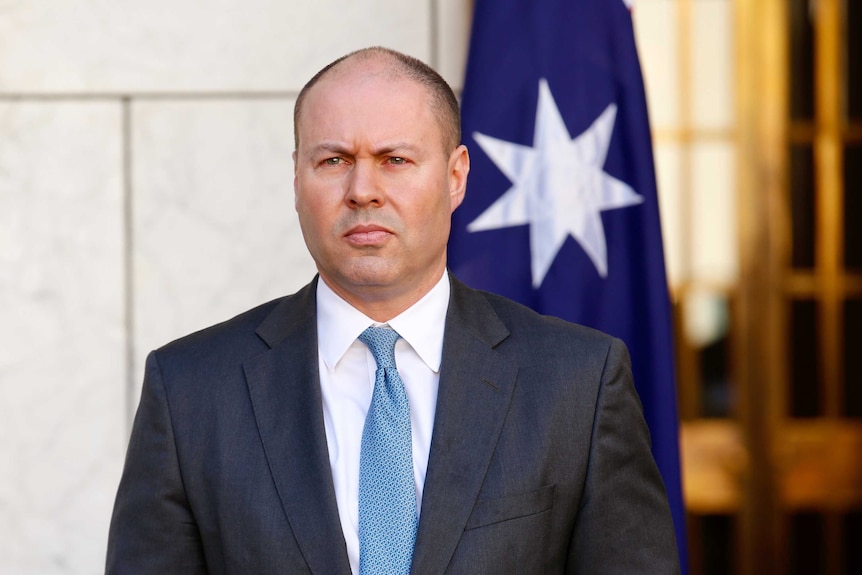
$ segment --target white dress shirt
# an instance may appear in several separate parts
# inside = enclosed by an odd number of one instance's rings
[[[448,275],[444,272],[437,284],[420,300],[386,324],[377,323],[356,309],[331,290],[321,278],[317,285],[317,319],[320,380],[326,436],[333,480],[341,524],[353,573],[359,573],[358,502],[361,437],[375,382],[376,362],[368,347],[356,338],[368,327],[387,325],[400,334],[395,350],[396,365],[407,392],[411,415],[413,466],[418,510],[420,511],[436,407],[445,320],[449,301],[450,287]]]

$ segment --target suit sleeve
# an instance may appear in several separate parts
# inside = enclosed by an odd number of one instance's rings
[[[155,353],[151,353],[147,360],[141,400],[134,422],[122,477],[116,499],[109,533],[106,572],[111,575],[136,574],[203,574],[207,572],[198,528],[187,502],[176,451],[170,410],[160,369]]]
[[[633,381],[628,352],[621,340],[615,340],[610,347],[598,393],[584,493],[572,536],[567,564],[567,574],[607,573],[622,574],[679,574],[678,554],[670,511],[663,483],[651,453],[649,433]]]

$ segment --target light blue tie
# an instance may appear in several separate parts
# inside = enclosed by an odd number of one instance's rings
[[[410,570],[418,521],[413,470],[410,413],[407,395],[395,363],[394,347],[400,335],[392,329],[369,327],[358,338],[370,348],[377,364],[375,383],[370,407],[365,422],[361,443],[359,489],[359,513],[360,575],[397,574],[408,574]]]

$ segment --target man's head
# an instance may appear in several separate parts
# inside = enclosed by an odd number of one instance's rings
[[[434,71],[415,59],[383,48],[372,48],[350,54],[323,69],[302,89],[295,108],[295,201],[303,235],[322,279],[339,295],[375,320],[385,321],[409,307],[429,291],[444,272],[451,214],[463,200],[470,163],[465,146],[459,145],[460,131],[457,103],[449,87]]]
[[[417,58],[383,47],[371,47],[355,51],[337,59],[320,70],[302,88],[296,100],[294,111],[294,129],[295,147],[299,150],[299,126],[305,100],[309,91],[324,76],[347,61],[354,65],[360,65],[365,61],[380,59],[387,60],[390,65],[390,74],[413,80],[427,87],[431,105],[446,137],[445,141],[446,151],[451,153],[461,142],[461,121],[459,104],[455,95],[448,83],[432,68]]]

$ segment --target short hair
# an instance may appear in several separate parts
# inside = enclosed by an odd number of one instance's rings
[[[299,93],[294,108],[294,130],[295,148],[299,149],[299,123],[302,113],[303,105],[309,91],[314,85],[336,67],[350,59],[369,60],[381,56],[389,59],[392,64],[391,71],[394,78],[405,77],[428,88],[432,108],[439,122],[447,152],[454,150],[461,142],[461,119],[458,101],[452,89],[444,79],[430,66],[418,59],[385,47],[375,46],[354,51],[333,61],[315,74],[304,86]]]

